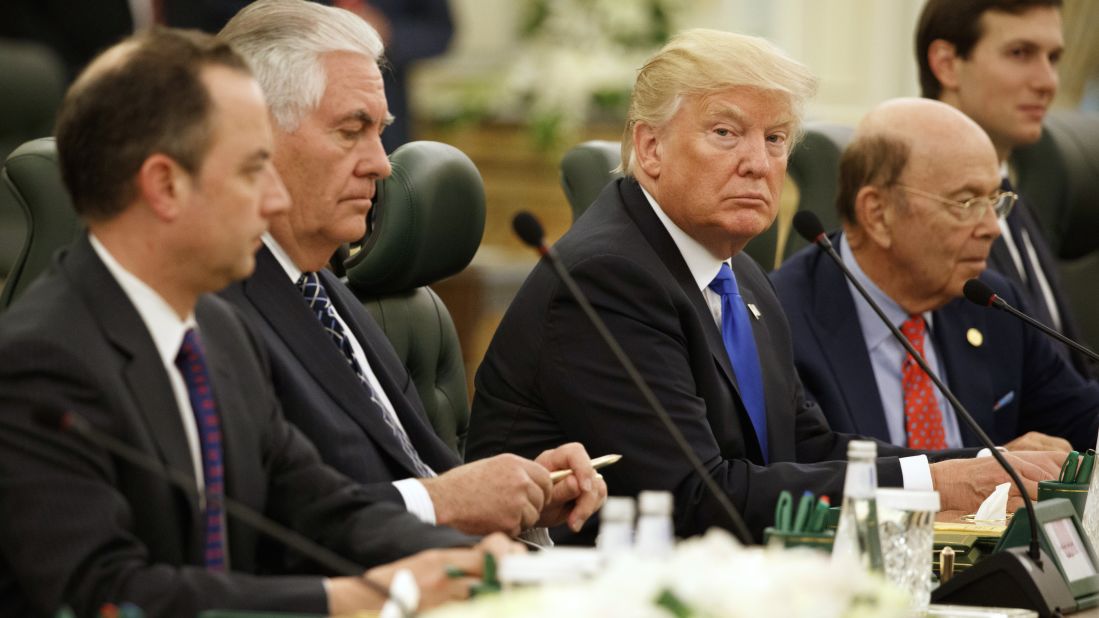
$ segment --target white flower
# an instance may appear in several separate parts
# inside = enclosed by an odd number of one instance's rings
[[[589,582],[567,586],[549,586],[508,592],[476,599],[467,603],[450,605],[426,614],[430,618],[461,618],[507,616],[534,618],[607,618],[666,618],[672,614],[655,602],[665,590],[689,608],[694,616],[720,618],[756,617],[760,615],[815,618],[898,618],[907,614],[907,596],[880,577],[865,573],[834,570],[827,555],[808,549],[783,550],[741,546],[728,533],[715,529],[702,536],[679,543],[672,557],[661,560],[626,554],[607,565],[599,576]]]

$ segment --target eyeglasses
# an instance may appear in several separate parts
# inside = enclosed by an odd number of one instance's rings
[[[1018,199],[1017,194],[1009,191],[1000,191],[990,196],[978,196],[962,201],[947,198],[912,187],[898,184],[897,186],[906,191],[955,207],[960,219],[966,221],[978,220],[986,212],[986,208],[991,207],[997,218],[1006,218],[1011,211]]]

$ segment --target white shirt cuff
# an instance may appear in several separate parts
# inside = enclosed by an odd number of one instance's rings
[[[436,525],[436,515],[433,503],[427,490],[417,478],[408,478],[391,483],[401,495],[407,511],[414,515],[423,522],[432,525]]]
[[[549,533],[548,527],[536,527],[525,530],[520,533],[520,538],[526,541],[545,548],[553,547],[554,543]]]
[[[933,487],[930,469],[930,465],[926,455],[916,455],[918,456],[900,457],[899,461],[901,468],[903,487],[907,490],[918,490],[929,491],[934,489]]]

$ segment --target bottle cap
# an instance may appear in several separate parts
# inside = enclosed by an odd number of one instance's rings
[[[631,497],[617,496],[607,497],[607,501],[601,510],[600,519],[603,522],[628,522],[632,524],[635,516],[635,500]]]
[[[873,459],[877,457],[877,443],[869,440],[851,440],[848,445],[848,459],[863,458],[869,458]]]
[[[673,503],[671,492],[662,491],[642,491],[639,495],[639,508],[641,515],[653,515],[668,516],[672,515]]]

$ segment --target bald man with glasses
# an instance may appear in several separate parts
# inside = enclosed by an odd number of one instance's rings
[[[881,104],[863,119],[841,161],[837,206],[844,226],[831,238],[844,260],[889,318],[924,356],[994,441],[1013,450],[1081,450],[1094,447],[1099,429],[1099,386],[1082,378],[1042,335],[1010,316],[973,305],[961,296],[965,281],[979,277],[1013,306],[1027,308],[1017,289],[1002,276],[986,270],[989,252],[1018,196],[1001,188],[997,153],[990,138],[973,120],[946,104],[924,99],[898,99]],[[813,245],[794,256],[771,276],[792,327],[796,365],[808,395],[819,403],[833,430],[870,436],[899,445],[931,450],[979,445],[973,433],[957,419],[955,412],[828,257]]]

